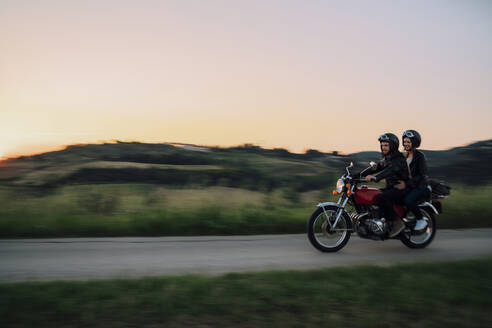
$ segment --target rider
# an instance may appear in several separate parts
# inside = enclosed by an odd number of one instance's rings
[[[399,140],[397,136],[392,133],[385,133],[378,138],[382,155],[382,159],[373,170],[371,175],[365,177],[365,182],[375,181],[377,182],[386,178],[386,186],[378,196],[378,202],[380,206],[382,214],[388,220],[393,221],[392,228],[388,237],[393,237],[399,234],[405,227],[404,223],[396,214],[393,207],[395,203],[400,202],[406,194],[405,183],[408,179],[409,173],[405,158],[402,153],[398,151],[399,145]]]
[[[427,188],[428,183],[427,180],[427,168],[425,156],[421,151],[417,150],[421,143],[421,136],[416,130],[406,130],[402,136],[402,142],[405,150],[406,160],[409,170],[409,179],[405,186],[410,190],[404,198],[404,202],[408,209],[413,212],[416,220],[422,219],[422,213],[419,208],[418,203],[419,201],[427,196],[429,191]]]

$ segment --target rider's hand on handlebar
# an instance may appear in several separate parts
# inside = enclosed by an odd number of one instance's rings
[[[371,175],[367,175],[365,178],[365,181],[368,182],[375,181],[376,179],[375,177]]]

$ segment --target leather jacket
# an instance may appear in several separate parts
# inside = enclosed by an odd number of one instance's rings
[[[409,188],[426,188],[428,180],[427,175],[427,168],[425,156],[423,153],[415,149],[412,161],[409,166],[411,177],[408,181],[407,184]]]
[[[360,176],[364,176],[370,174],[375,176],[377,182],[383,179],[386,179],[386,188],[392,188],[401,181],[407,182],[409,178],[409,170],[407,165],[406,160],[402,153],[397,150],[383,157],[374,169],[365,173]]]

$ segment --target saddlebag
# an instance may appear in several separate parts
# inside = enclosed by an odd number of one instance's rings
[[[436,197],[443,196],[449,196],[450,194],[451,187],[447,185],[443,182],[438,180],[433,179],[429,179],[429,185],[431,189],[432,196],[438,196]]]

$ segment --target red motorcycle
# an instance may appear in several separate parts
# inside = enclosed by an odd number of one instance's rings
[[[392,239],[388,236],[391,229],[391,223],[380,217],[377,201],[377,196],[381,193],[380,189],[367,187],[366,185],[357,186],[365,181],[351,176],[350,170],[353,166],[353,163],[346,167],[346,173],[337,181],[334,195],[341,195],[337,203],[330,202],[320,203],[308,221],[308,238],[314,247],[323,252],[336,252],[345,246],[349,240],[352,233],[356,232],[359,237],[377,240]],[[424,248],[432,242],[436,232],[436,224],[435,215],[442,213],[441,199],[448,196],[431,191],[430,197],[418,204],[424,217],[420,220],[416,220],[411,212],[407,211],[406,206],[399,204],[394,205],[395,211],[405,224],[405,229],[393,239],[400,239],[402,243],[411,248]],[[345,209],[348,203],[354,209],[350,212]],[[375,162],[371,162],[369,167],[361,173],[375,166]]]

